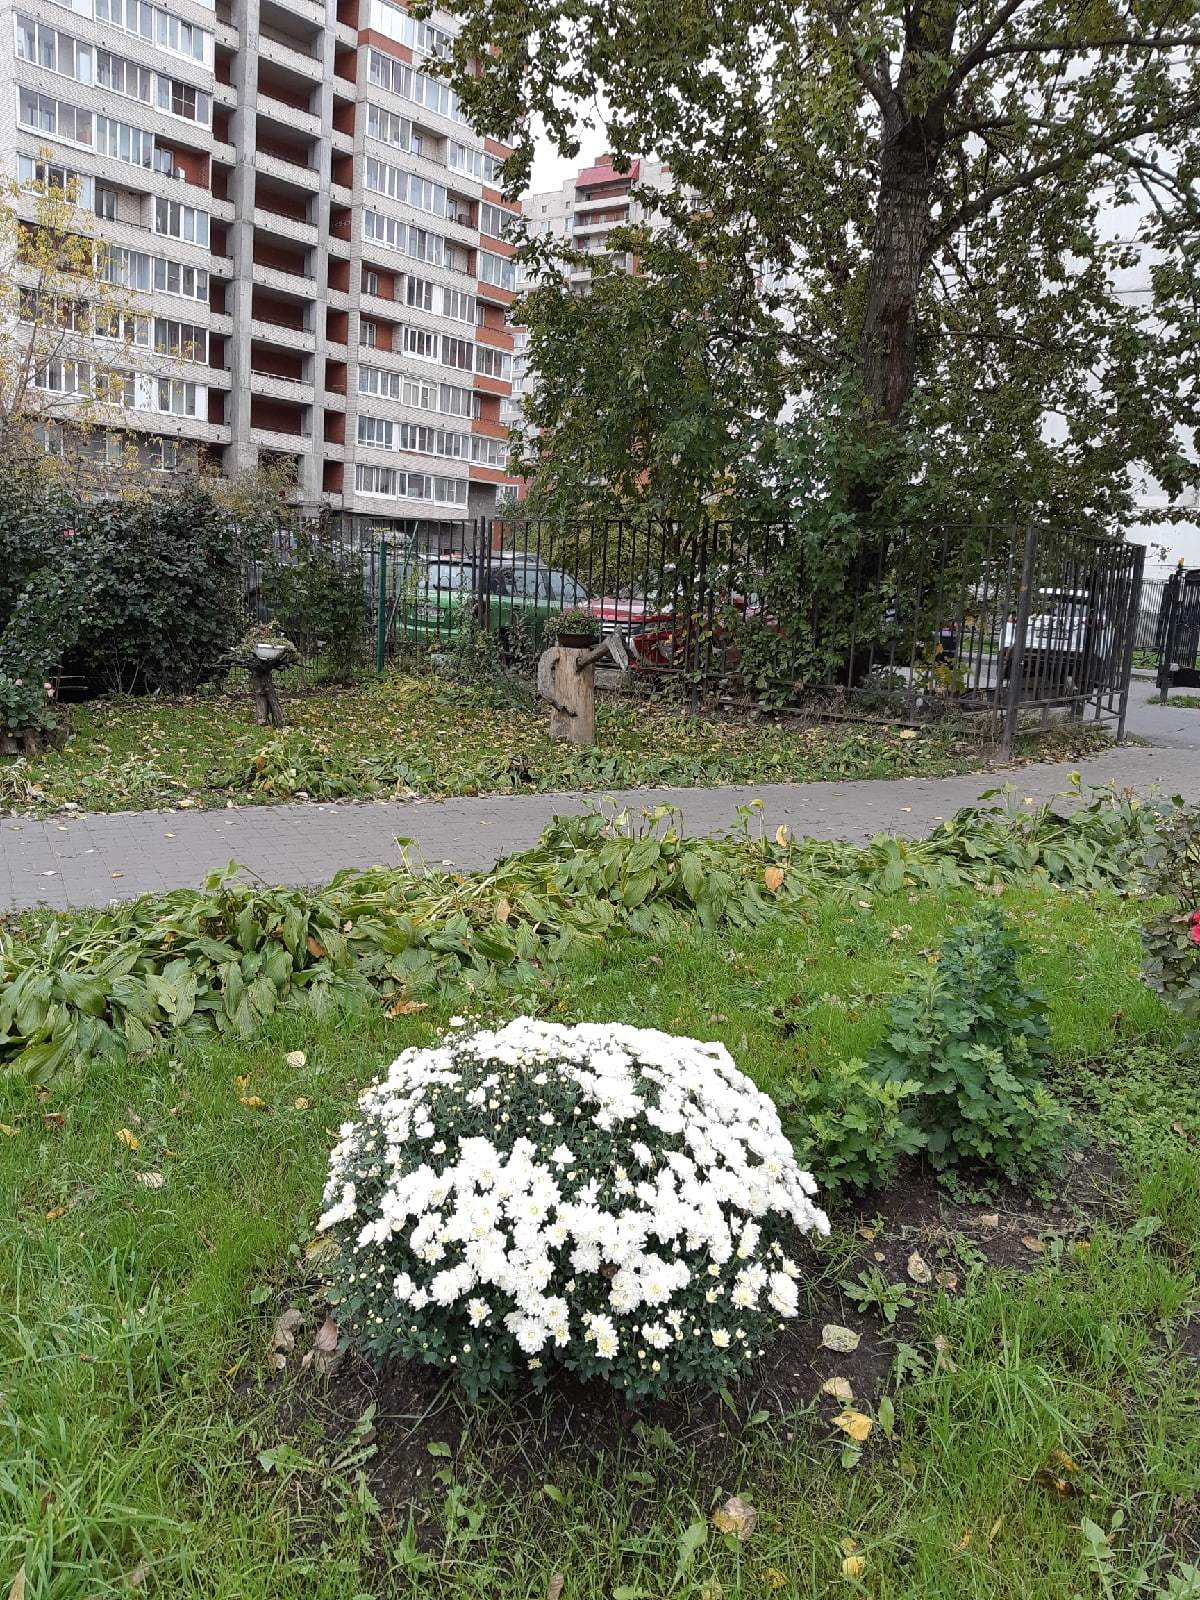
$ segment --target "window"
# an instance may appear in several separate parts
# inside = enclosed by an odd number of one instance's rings
[[[356,491],[365,494],[394,496],[397,492],[396,484],[397,474],[395,468],[374,466],[358,463],[356,467]]]
[[[378,340],[378,325],[374,320],[360,318],[359,329],[359,345],[367,348],[376,348]]]
[[[148,441],[148,461],[152,470],[164,472],[173,472],[178,469],[179,459],[179,441],[156,436]]]
[[[197,411],[198,385],[192,381],[170,378],[158,378],[156,388],[156,410],[162,413],[191,417],[196,417]]]
[[[444,334],[442,338],[442,363],[447,366],[469,370],[473,369],[474,347],[471,341]]]
[[[504,239],[509,236],[508,232],[519,220],[519,214],[504,209],[488,202],[480,202],[479,229],[481,233],[497,239]]]
[[[370,447],[391,450],[395,448],[396,424],[389,420],[360,414],[358,421],[358,444]]]
[[[449,318],[473,324],[475,320],[476,308],[475,296],[468,292],[445,288],[442,291],[442,314]]]
[[[208,94],[194,86],[160,75],[157,79],[157,102],[159,107],[170,114],[203,126],[209,126],[211,122],[211,100]]]
[[[22,125],[35,131],[49,134],[63,141],[89,147],[93,146],[93,120],[91,112],[78,109],[73,105],[22,87],[19,92],[19,120]]]
[[[483,181],[485,170],[485,152],[454,141],[448,141],[447,164],[452,171],[456,171],[479,181]]]
[[[372,103],[368,104],[367,131],[368,136],[408,152],[413,148],[413,129],[409,119]]]
[[[94,0],[95,17],[98,21],[109,22],[116,28],[158,45],[163,50],[204,63],[211,67],[213,60],[213,36],[194,24],[182,21],[144,0]]]
[[[117,214],[118,195],[115,189],[97,184],[95,189],[94,210],[97,217],[106,220],[116,220]]]
[[[449,119],[463,123],[466,119],[455,94],[446,84],[381,51],[371,49],[368,58],[368,78],[371,82]],[[386,26],[379,29],[395,38]],[[388,6],[388,11],[394,13],[396,8]]]
[[[444,60],[451,59],[454,38],[449,32],[430,23],[416,19],[411,14],[386,0],[371,0],[369,26],[402,43],[415,51]]]
[[[496,468],[507,467],[508,447],[504,440],[473,435],[471,439],[471,458],[474,463]]]
[[[96,52],[96,84],[119,95],[149,103],[151,99],[152,75],[149,69],[110,51],[102,49]]]
[[[209,242],[209,215],[204,211],[169,200],[155,198],[154,229],[156,233],[180,239],[186,242],[207,246]]]
[[[54,394],[87,396],[91,394],[92,389],[91,366],[85,361],[55,360],[44,363],[34,371],[33,386],[41,391]]]
[[[95,136],[94,147],[97,153],[106,155],[129,164],[149,168],[153,167],[155,148],[154,136],[149,132],[98,114],[95,119]]]
[[[148,317],[118,310],[97,310],[95,328],[96,338],[109,339],[148,347],[150,343],[150,323]]]
[[[208,299],[208,270],[155,257],[153,261],[153,283],[156,290],[164,293],[207,303]]]
[[[154,325],[154,348],[156,352],[189,361],[206,362],[208,357],[208,339],[207,330],[200,326],[171,319],[156,318]]]
[[[478,276],[480,281],[508,291],[515,291],[515,267],[512,260],[481,249],[478,253]]]
[[[437,332],[409,325],[402,325],[402,350],[407,354],[423,360],[435,361],[439,360],[440,343],[441,337]]]
[[[475,350],[475,371],[486,376],[506,381],[511,380],[511,354],[485,345],[476,345]]]
[[[450,384],[440,384],[439,389],[439,401],[438,408],[443,414],[475,418],[479,417],[481,404],[480,398],[470,389]]]
[[[359,376],[358,385],[360,393],[396,399],[401,399],[402,383],[402,375],[398,372],[363,365],[359,367]]]
[[[378,271],[364,267],[362,273],[362,292],[369,295],[378,296],[380,291],[380,283]]]
[[[428,311],[433,311],[435,286],[431,281],[411,276],[406,277],[405,292],[405,302],[408,306]]]
[[[464,479],[455,479],[443,477],[438,477],[433,480],[433,498],[435,503],[466,506],[468,494],[468,481]]]
[[[92,178],[79,174],[60,164],[20,153],[18,160],[19,182],[22,188],[29,189],[39,187],[49,191],[62,191],[85,209],[93,203],[94,184]]]

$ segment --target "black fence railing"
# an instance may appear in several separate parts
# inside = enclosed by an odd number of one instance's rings
[[[988,525],[888,528],[843,557],[815,548],[793,524],[714,521],[686,528],[670,521],[561,523],[478,520],[441,525],[437,537],[391,537],[350,521],[302,535],[282,534],[269,552],[247,565],[247,609],[260,619],[277,610],[276,597],[306,560],[323,559],[361,606],[361,629],[381,666],[409,646],[443,649],[465,628],[487,628],[512,655],[530,657],[543,647],[562,611],[582,607],[606,631],[620,632],[628,644],[631,676],[647,682],[674,677],[693,689],[845,714],[923,719],[953,710],[989,718],[995,736],[1010,744],[1023,714],[1060,708],[1123,728],[1132,655],[1143,630],[1142,547],[1106,538],[1035,527]],[[304,614],[279,618],[305,648]]]

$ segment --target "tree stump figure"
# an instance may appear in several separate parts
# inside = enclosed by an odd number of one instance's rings
[[[274,671],[295,664],[300,658],[299,652],[290,640],[267,624],[250,630],[238,645],[228,653],[231,663],[247,670],[254,700],[256,725],[282,728],[285,724],[282,702],[274,680]]]
[[[587,746],[594,743],[595,695],[595,664],[608,655],[623,669],[628,666],[628,655],[620,635],[614,634],[598,644],[584,648],[555,645],[544,651],[539,659],[537,678],[538,693],[551,707],[549,734],[552,740]]]

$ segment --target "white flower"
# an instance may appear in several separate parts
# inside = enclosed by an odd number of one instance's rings
[[[543,1112],[538,1117],[538,1122],[543,1125],[549,1127],[555,1126],[557,1122],[557,1118],[550,1112]]]
[[[721,1350],[728,1349],[731,1341],[728,1331],[724,1329],[712,1329],[710,1337],[714,1347]]]
[[[559,1144],[551,1153],[549,1158],[553,1164],[559,1167],[566,1167],[574,1164],[576,1159],[574,1153],[564,1144]]]
[[[797,1312],[798,1300],[797,1288],[794,1280],[784,1272],[776,1272],[771,1275],[770,1282],[769,1304],[781,1316],[786,1318],[795,1316]]]
[[[491,1309],[486,1301],[476,1297],[469,1301],[467,1307],[468,1318],[471,1326],[477,1328],[487,1321],[491,1314]]]

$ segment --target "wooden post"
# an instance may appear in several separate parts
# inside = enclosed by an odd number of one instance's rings
[[[537,679],[538,693],[551,705],[550,738],[585,746],[594,744],[595,692],[595,664],[606,656],[611,657],[623,668],[628,666],[628,655],[620,635],[614,634],[601,643],[582,648],[558,645],[548,648],[539,659]]]
[[[251,685],[255,703],[255,720],[258,725],[271,725],[277,728],[284,727],[284,716],[281,700],[273,681],[274,665],[251,657],[249,664]]]

